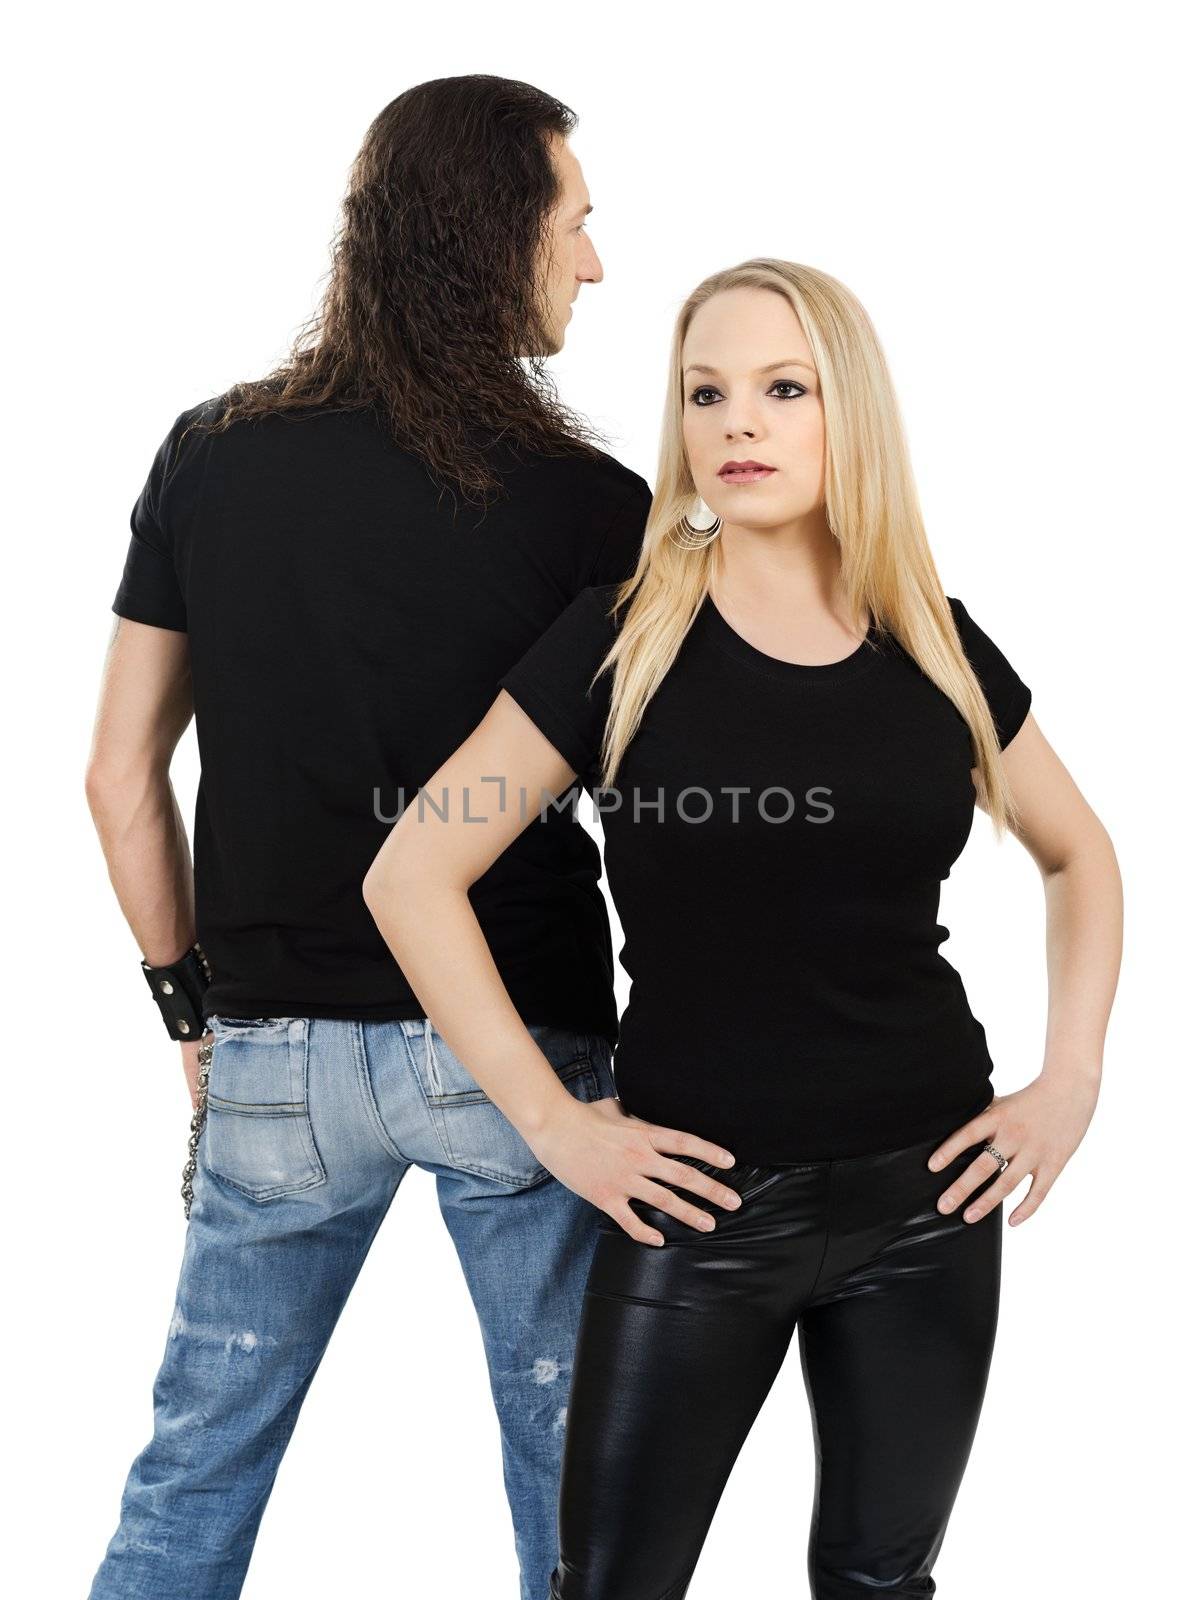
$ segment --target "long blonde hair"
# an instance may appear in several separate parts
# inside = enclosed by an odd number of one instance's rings
[[[709,276],[688,296],[678,315],[673,333],[657,480],[637,568],[617,590],[612,613],[628,605],[616,641],[595,676],[612,669],[614,681],[602,748],[602,786],[613,785],[621,759],[701,608],[713,574],[715,546],[686,550],[671,535],[698,501],[683,442],[682,346],[694,314],[703,303],[727,289],[753,287],[780,293],[793,307],[811,349],[824,399],[826,517],[840,550],[840,593],[852,617],[867,609],[882,635],[890,634],[956,707],[968,723],[985,806],[999,836],[1018,816],[986,698],[967,660],[926,537],[897,400],[880,342],[863,306],[843,284],[817,269],[783,260],[757,258]]]

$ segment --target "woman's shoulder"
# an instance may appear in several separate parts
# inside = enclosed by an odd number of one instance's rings
[[[961,641],[969,657],[973,648],[984,653],[998,649],[994,640],[983,628],[960,597],[947,595],[946,599],[955,623]]]
[[[1033,693],[992,635],[984,630],[958,597],[946,596],[957,627],[964,653],[983,690],[996,724],[1001,750],[1005,747],[1018,730],[1030,708]]]

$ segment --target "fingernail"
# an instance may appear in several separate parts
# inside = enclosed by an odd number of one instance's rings
[[[735,1164],[735,1158],[730,1152],[723,1152],[721,1159],[722,1165],[727,1166],[731,1166]]]
[[[928,1167],[932,1170],[938,1170],[942,1164],[942,1160],[940,1156],[935,1155],[930,1158],[928,1162]]]
[[[711,1231],[715,1226],[715,1218],[710,1215],[702,1221],[701,1226],[705,1231]]]
[[[945,1213],[952,1209],[953,1201],[943,1196],[937,1203],[939,1211]]]
[[[965,1214],[965,1220],[969,1222],[974,1222],[980,1217],[981,1212],[975,1209],[970,1209]]]
[[[663,1245],[665,1239],[660,1235],[656,1235],[650,1241],[652,1245],[657,1246]]]

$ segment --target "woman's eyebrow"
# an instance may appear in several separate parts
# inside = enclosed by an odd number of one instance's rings
[[[816,376],[816,370],[812,365],[798,358],[793,358],[777,362],[759,370],[763,373],[769,372],[782,367],[800,367]]]
[[[800,367],[816,375],[815,369],[808,363],[798,358],[792,358],[772,363],[758,370],[758,374],[765,374],[783,367]],[[711,375],[717,375],[719,369],[706,365],[693,363],[684,369],[685,373],[693,371]]]

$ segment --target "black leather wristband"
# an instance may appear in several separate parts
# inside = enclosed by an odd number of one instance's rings
[[[178,961],[166,966],[154,967],[142,960],[141,967],[171,1037],[179,1041],[199,1040],[204,1030],[202,1005],[204,993],[211,978],[209,964],[199,944],[195,944]]]

